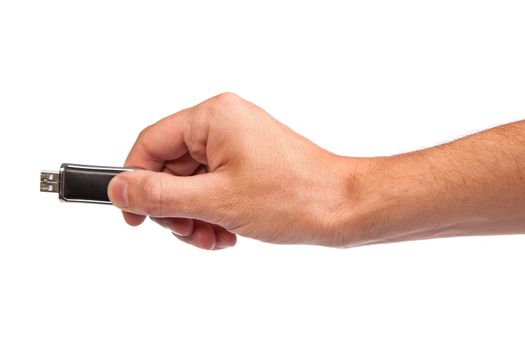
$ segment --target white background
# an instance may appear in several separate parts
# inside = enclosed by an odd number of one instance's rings
[[[278,348],[375,349],[379,348],[428,349],[458,348],[523,349],[525,345],[525,236],[473,237],[382,245],[345,250],[303,246],[275,246],[240,238],[236,248],[211,253],[186,246],[150,221],[136,229],[125,225],[115,207],[60,203],[54,195],[38,193],[39,170],[57,169],[62,162],[120,166],[139,131],[156,120],[223,91],[233,91],[263,107],[275,117],[333,153],[358,156],[386,155],[442,143],[484,128],[525,117],[525,9],[522,1],[267,1],[146,1],[0,1],[0,129],[2,220],[0,235],[0,349],[267,349]]]

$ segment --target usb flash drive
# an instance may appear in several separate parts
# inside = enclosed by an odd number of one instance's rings
[[[64,201],[73,202],[83,202],[94,203],[111,204],[107,194],[107,188],[109,183],[114,176],[122,172],[134,170],[129,168],[84,165],[64,163],[61,166],[59,171],[42,171],[40,178],[40,192],[54,192],[59,194],[59,199]]]

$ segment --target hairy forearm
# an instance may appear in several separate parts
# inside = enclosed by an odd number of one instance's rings
[[[353,178],[349,186],[354,207],[347,210],[351,215],[346,216],[347,242],[348,246],[385,242],[452,236],[517,233],[525,232],[525,120],[491,129],[448,143],[426,149],[394,156],[366,159],[366,169],[358,179]]]

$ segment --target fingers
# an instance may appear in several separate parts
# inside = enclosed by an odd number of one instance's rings
[[[184,142],[184,134],[188,132],[188,119],[186,116],[186,109],[175,114],[162,119],[156,123],[143,130],[139,135],[128,156],[125,162],[125,166],[148,170],[159,171],[163,168],[165,162],[169,160],[178,159],[187,152],[187,148]]]
[[[216,240],[215,233],[211,225],[207,223],[198,220],[194,220],[194,228],[192,234],[188,236],[182,236],[174,235],[178,238],[184,242],[188,243],[200,248],[207,250],[211,250],[215,248],[216,244]]]
[[[124,219],[128,225],[133,226],[137,226],[143,223],[146,217],[144,215],[140,215],[123,211],[122,212]]]
[[[215,232],[215,236],[216,240],[215,249],[220,249],[229,247],[233,247],[236,244],[237,240],[237,236],[233,233],[232,233],[221,227],[216,225],[212,225],[213,228]]]
[[[176,164],[191,159],[202,164],[207,164],[206,148],[208,136],[208,121],[206,117],[206,113],[197,104],[197,106],[184,110],[164,118],[143,130],[139,135],[128,156],[124,166],[155,171],[161,171],[167,162],[174,160],[178,160],[178,162],[170,162]],[[184,155],[188,152],[188,156]]]
[[[194,220],[190,219],[182,218],[162,218],[150,217],[150,219],[165,228],[166,228],[175,234],[179,236],[185,237],[189,236],[193,233],[194,227]]]
[[[115,205],[122,209],[125,221],[132,226],[140,225],[146,216],[165,217],[184,217],[206,220],[209,215],[214,216],[213,210],[210,214],[210,206],[214,201],[213,190],[222,186],[214,186],[214,177],[204,173],[208,173],[208,149],[222,149],[212,142],[213,146],[208,143],[210,124],[208,116],[213,115],[210,111],[218,110],[209,106],[223,106],[232,101],[232,94],[221,94],[198,105],[181,111],[163,119],[143,130],[138,137],[125,162],[126,167],[148,170],[159,174],[154,174],[136,171],[116,176],[108,187],[108,196]],[[212,157],[216,164],[221,164],[222,157]],[[214,139],[222,140],[221,136]]]
[[[186,153],[176,160],[166,161],[162,170],[168,173],[179,176],[186,176],[193,175],[196,169],[199,167],[200,163],[193,159],[189,153]]]
[[[223,93],[194,106],[164,118],[145,129],[140,133],[125,162],[125,166],[148,170],[159,171],[163,168],[165,162],[179,158],[187,152],[191,155],[193,159],[202,164],[208,165],[207,153],[208,137],[210,133],[210,120],[216,119],[209,116],[217,117],[214,112],[210,114],[210,110],[222,110],[222,114],[231,114],[225,112],[225,108],[238,105],[246,102],[234,94],[228,93]]]
[[[236,244],[236,235],[216,225],[211,225],[201,221],[195,220],[195,231],[189,236],[181,236],[174,233],[175,237],[184,242],[199,248],[209,250],[217,250],[232,247]]]
[[[181,177],[161,172],[156,172],[141,170],[122,173],[114,177],[108,187],[108,195],[113,204],[127,212],[144,216],[163,217],[182,217],[206,220],[217,215],[215,204],[218,200],[218,192],[223,187],[220,173],[209,173],[192,176]],[[132,224],[140,221],[140,218],[126,214],[126,221]]]
[[[200,163],[196,162],[189,154],[190,153],[186,153],[178,159],[173,161],[166,162],[164,166],[163,171],[169,174],[177,175],[182,176],[188,176],[196,173],[199,168]],[[127,212],[122,211],[123,216],[127,224],[134,226],[138,226],[145,220],[145,216]]]
[[[188,128],[187,123],[187,109],[165,118],[145,129],[141,132],[130,152],[125,162],[125,166],[139,169],[143,169],[157,171],[164,171],[175,175],[186,176],[193,174],[200,164],[199,162],[192,158],[191,154],[187,150],[184,139],[184,134]],[[123,211],[125,222],[132,226],[138,226],[145,220],[145,216],[138,214]]]
[[[181,111],[165,118],[146,128],[140,133],[127,158],[124,165],[128,167],[168,173],[181,176],[185,176],[202,173],[199,166],[208,164],[207,150],[209,125],[207,117],[206,108],[200,108],[221,97],[217,96],[198,105]],[[129,210],[132,214],[124,213],[124,218],[128,224],[135,226],[143,222],[145,216],[140,212],[136,213]],[[228,96],[230,94],[222,94]]]
[[[196,221],[197,225],[197,228],[191,236],[181,236],[174,234],[178,239],[201,249],[214,250],[218,250],[234,246],[236,243],[236,235],[228,231],[221,227],[215,225],[211,225],[200,221]],[[215,242],[212,247],[211,242]]]
[[[151,220],[168,229],[179,239],[184,242],[206,250],[216,250],[234,246],[236,243],[236,235],[217,225],[212,225],[202,221],[182,218],[157,218],[151,217]]]

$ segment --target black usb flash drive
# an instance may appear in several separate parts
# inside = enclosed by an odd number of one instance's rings
[[[107,188],[109,183],[114,176],[122,172],[134,170],[129,168],[100,166],[83,165],[64,163],[61,166],[59,171],[45,171],[41,172],[40,181],[40,192],[54,192],[59,194],[59,199],[64,201],[73,202],[83,202],[94,203],[111,204],[107,194]]]

